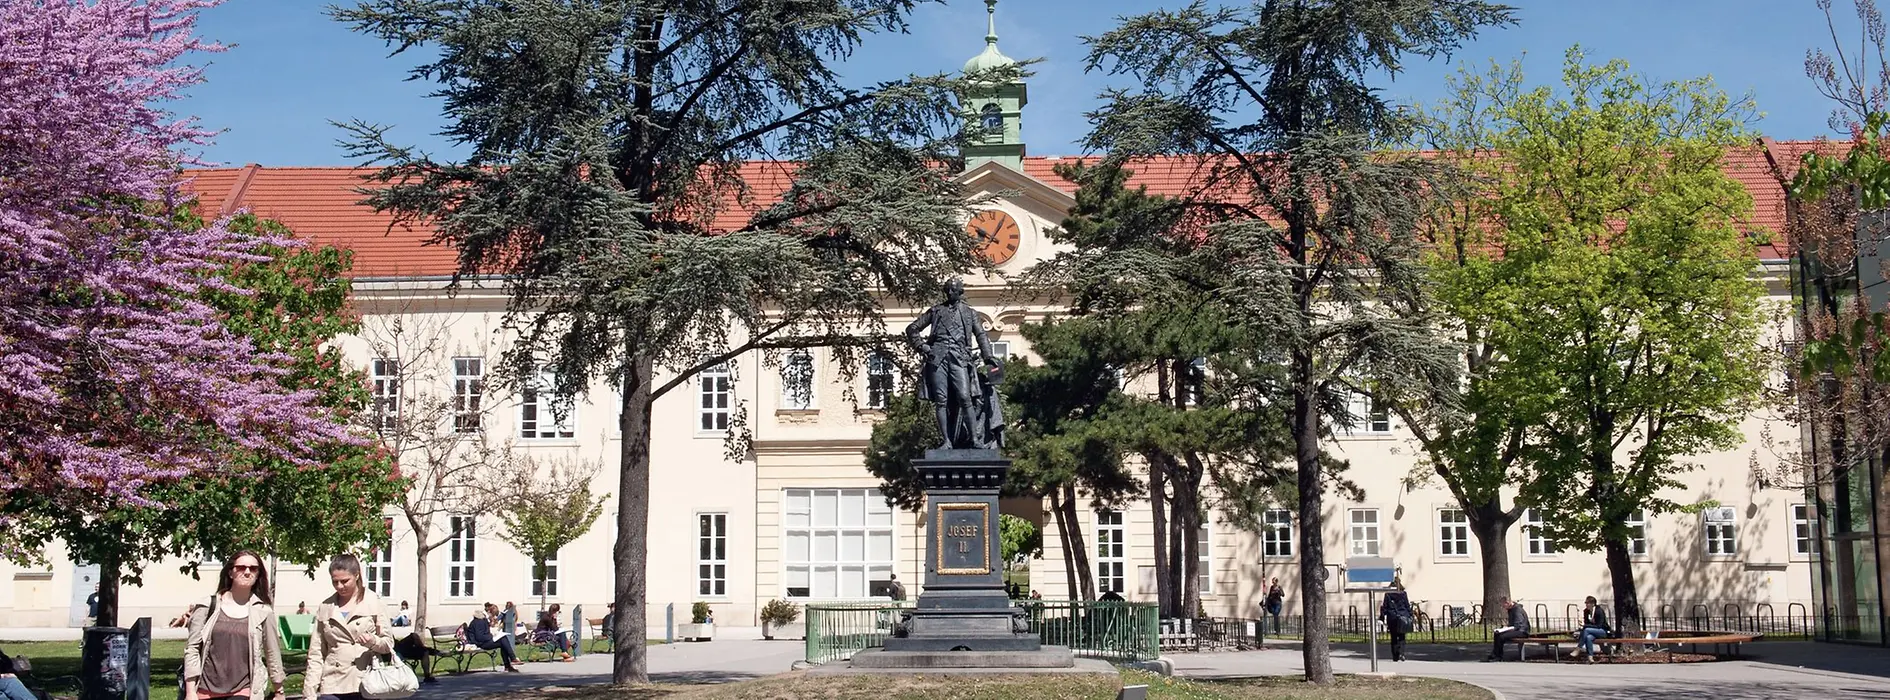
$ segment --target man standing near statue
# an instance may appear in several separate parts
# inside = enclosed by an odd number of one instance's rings
[[[934,404],[942,440],[941,449],[996,449],[1001,446],[1003,419],[995,387],[1002,380],[1001,363],[993,354],[990,343],[976,312],[963,301],[964,288],[961,280],[952,280],[946,284],[946,301],[922,313],[906,330],[907,340],[924,361],[918,395]],[[929,340],[920,335],[928,328],[932,331]]]

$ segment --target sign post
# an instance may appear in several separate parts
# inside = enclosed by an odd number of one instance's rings
[[[1376,593],[1388,590],[1396,574],[1396,566],[1389,557],[1349,557],[1346,561],[1346,583],[1343,590],[1350,593],[1364,592],[1368,595],[1368,616],[1370,620],[1368,642],[1371,673],[1378,673],[1378,661],[1376,643],[1378,624]]]

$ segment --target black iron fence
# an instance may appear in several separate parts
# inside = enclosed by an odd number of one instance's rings
[[[1769,639],[1815,639],[1821,631],[1847,624],[1857,626],[1857,622],[1840,619],[1831,614],[1819,615],[1800,602],[1780,607],[1770,604],[1661,604],[1644,612],[1641,627],[1647,631],[1717,631],[1759,635]],[[1257,647],[1265,639],[1302,639],[1306,621],[1305,615],[1282,615],[1259,618],[1209,618],[1192,621],[1193,639],[1164,646],[1241,649]],[[1480,605],[1441,605],[1418,611],[1415,628],[1407,636],[1407,642],[1461,644],[1491,642],[1494,625],[1483,620]],[[1375,610],[1367,611],[1358,605],[1327,613],[1329,638],[1336,643],[1364,642],[1371,631]],[[1528,603],[1533,632],[1540,634],[1572,633],[1581,626],[1581,605],[1564,605],[1558,610],[1546,605]],[[1377,630],[1382,641],[1390,639],[1380,620]]]

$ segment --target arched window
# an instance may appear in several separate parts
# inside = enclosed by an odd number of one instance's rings
[[[991,103],[984,106],[981,111],[982,128],[990,132],[996,132],[990,136],[994,138],[1002,135],[1001,131],[1004,127],[1002,109],[995,103]]]

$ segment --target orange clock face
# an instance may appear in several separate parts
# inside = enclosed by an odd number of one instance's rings
[[[979,239],[983,244],[979,253],[994,265],[1002,265],[1013,257],[1019,249],[1021,238],[1021,231],[1016,221],[1008,214],[999,210],[987,210],[976,213],[967,224],[967,233]]]

